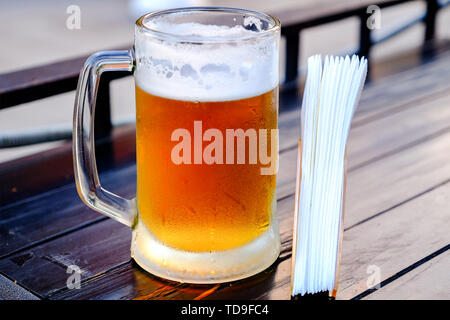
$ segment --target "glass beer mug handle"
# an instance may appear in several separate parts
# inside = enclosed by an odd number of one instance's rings
[[[116,220],[123,223],[128,226],[132,226],[136,213],[135,199],[129,200],[114,194],[102,188],[100,184],[96,163],[94,133],[94,119],[96,98],[101,74],[108,71],[133,71],[133,51],[122,50],[120,51],[105,51],[96,53],[90,56],[86,61],[81,71],[78,83],[74,108],[73,131],[73,155],[75,179],[78,193],[83,201],[91,208]]]

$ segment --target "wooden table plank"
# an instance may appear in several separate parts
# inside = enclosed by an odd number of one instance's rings
[[[450,200],[450,181],[445,184],[409,202],[390,210],[388,214],[379,216],[344,233],[343,254],[341,268],[340,289],[337,296],[342,299],[351,298],[368,289],[367,282],[369,277],[368,266],[374,265],[380,268],[382,281],[426,256],[450,243],[449,227],[450,223],[450,212],[448,204]],[[450,294],[446,297],[450,298]]]
[[[432,96],[430,100],[419,103],[414,103],[400,112],[393,112],[381,121],[372,121],[362,126],[357,126],[352,128],[348,146],[348,151],[351,158],[349,161],[349,169],[353,170],[386,157],[391,154],[406,148],[410,148],[425,141],[446,133],[450,131],[450,90],[444,95]]]
[[[445,167],[439,168],[436,163],[445,162],[447,155],[441,153],[434,157],[423,157],[422,154],[429,154],[429,150],[439,150],[447,145],[450,147],[450,134],[444,134],[426,143],[422,143],[410,149],[404,150],[380,161],[354,171],[349,174],[348,210],[345,223],[347,227],[387,208],[382,206],[388,201],[405,198],[411,193],[419,193],[434,183],[440,183],[442,178],[446,176],[450,178],[450,169],[442,171]],[[289,197],[281,201],[279,211],[283,242],[288,245],[288,252],[291,238],[292,215],[293,207],[293,198]],[[87,232],[88,228],[82,230],[86,232],[82,234],[83,238],[90,234],[101,235],[105,243],[109,243],[104,231],[112,227],[103,222],[92,227],[95,231]],[[64,248],[69,252],[75,251],[75,255],[70,259],[76,260],[77,249],[70,247],[79,241],[58,243],[59,239],[48,243],[56,248]],[[10,262],[1,261],[0,270],[7,273],[13,272],[17,267]],[[60,284],[64,285],[67,275],[61,272]],[[403,179],[408,188],[399,188],[398,184]],[[284,282],[287,288],[289,273],[286,269]],[[403,165],[405,159],[409,162],[412,155],[416,155],[408,166]],[[128,252],[128,246],[122,245],[125,251],[121,256],[126,257]],[[106,249],[98,246],[91,254],[96,255],[95,250],[101,252]],[[429,175],[430,169],[435,169],[436,175]],[[44,290],[40,293],[46,295],[52,293]],[[391,121],[388,117],[377,121]],[[117,260],[115,264],[123,263],[126,259],[121,261]],[[42,252],[48,252],[49,248],[43,248]],[[385,219],[389,219],[390,213],[385,215]],[[95,274],[97,270],[91,270],[90,274]],[[413,111],[412,115],[422,115]],[[79,231],[73,236],[78,238]],[[25,283],[31,287],[35,284]],[[346,243],[343,248],[350,247]],[[412,170],[416,175],[409,174]],[[39,268],[45,271],[47,267]],[[14,274],[20,277],[22,273]],[[356,231],[360,228],[352,228]],[[345,255],[342,262],[345,263]],[[104,277],[100,275],[96,279]],[[284,290],[284,296],[288,292]],[[424,178],[418,174],[425,175]],[[44,265],[48,262],[43,261]],[[390,171],[395,168],[394,172]]]
[[[42,297],[45,297],[53,291],[66,287],[66,283],[69,276],[66,269],[71,265],[77,265],[81,270],[81,278],[88,278],[99,274],[117,265],[130,260],[131,230],[115,221],[108,219],[106,220],[41,245],[15,255],[0,262],[2,272],[9,275],[13,275],[25,288],[31,289]]]
[[[34,290],[44,297],[59,298],[131,298],[135,297],[150,298],[242,297],[255,298],[289,298],[290,253],[296,160],[296,131],[298,127],[298,111],[289,111],[280,115],[281,135],[285,144],[282,149],[278,188],[280,226],[284,252],[273,268],[248,280],[217,286],[191,286],[172,283],[150,276],[133,265],[129,258],[129,230],[115,222],[93,214],[79,202],[75,204],[71,202],[61,203],[44,218],[41,212],[32,208],[53,207],[56,197],[52,194],[43,195],[14,211],[12,206],[2,211],[0,225],[2,235],[20,222],[32,216],[39,220],[49,239],[34,245],[36,238],[26,236],[33,228],[32,224],[13,230],[14,236],[8,240],[10,244],[19,239],[15,251],[3,251],[7,256],[0,260],[0,271],[17,280],[24,286]],[[391,90],[391,94],[398,98],[391,104],[396,112],[383,112],[388,109],[382,104],[383,113],[368,112],[374,116],[360,118],[371,120],[351,129],[347,210],[345,224],[347,228],[373,216],[377,217],[346,231],[344,249],[361,240],[355,237],[348,242],[347,233],[359,235],[366,225],[380,232],[377,222],[389,219],[391,214],[418,200],[422,200],[422,195],[431,191],[450,178],[450,157],[443,151],[450,148],[450,133],[446,132],[448,117],[448,97],[440,91],[431,91],[431,97],[424,97],[425,91],[415,97],[421,102],[408,108],[398,103],[398,99],[411,104],[411,98]],[[120,170],[105,174],[104,181],[107,185],[116,185],[116,191],[134,193],[134,164]],[[67,263],[78,263],[84,271],[83,291],[65,290]],[[51,229],[52,216],[61,221],[70,221],[59,230]],[[373,98],[361,104],[378,108],[378,96],[372,93]],[[440,234],[431,232],[427,241],[438,243]],[[78,201],[71,185],[67,187],[68,197]],[[375,85],[369,89],[384,95],[385,83],[377,89]],[[412,209],[401,214],[397,221],[410,221],[407,216]],[[358,258],[344,254],[343,264],[346,258],[354,265]],[[424,246],[416,248],[417,255],[425,255]],[[398,271],[398,261],[393,261],[388,267]],[[346,281],[360,283],[364,278],[356,279],[345,278],[344,287]],[[386,223],[388,232],[399,225]],[[393,86],[402,84],[399,78],[394,78]],[[80,213],[83,218],[72,220],[68,219]],[[371,244],[375,239],[371,238],[365,244]],[[107,293],[98,288],[110,288]],[[366,148],[366,143],[372,144],[373,148]],[[412,240],[398,236],[401,240]],[[384,231],[382,236],[390,236]],[[361,277],[361,273],[355,275]]]
[[[368,122],[376,118],[382,117],[409,107],[422,100],[434,95],[447,92],[450,87],[448,76],[450,72],[450,52],[446,51],[439,54],[436,58],[427,63],[381,79],[372,85],[365,88],[364,93],[361,98],[360,104],[356,112],[352,126],[355,127]],[[367,100],[376,102],[376,106],[366,103]]]
[[[450,216],[447,208],[450,185],[446,185],[393,210],[386,214],[345,232],[344,239],[344,249],[342,263],[339,298],[350,298],[366,289],[367,273],[367,267],[373,264],[378,265],[382,271],[381,281],[403,268],[408,266],[449,241],[448,228]],[[289,298],[290,263],[282,261],[275,272],[275,286],[268,288],[265,294],[256,296],[262,298]],[[95,289],[99,284],[108,287],[107,283],[115,282],[118,278],[101,277],[96,277],[91,287]],[[282,213],[285,206],[280,206],[280,213],[281,223],[288,226],[292,225],[292,216]],[[179,297],[180,293],[185,298],[193,298],[193,296],[187,296],[185,291],[178,293],[172,292],[174,287],[170,287],[171,294],[170,298]],[[209,298],[228,296],[233,296],[224,289],[213,295]],[[247,293],[248,288],[243,286],[238,289],[244,296],[253,297]],[[290,242],[289,234],[282,235],[285,244]],[[92,293],[86,289],[81,293],[76,292],[78,298],[83,297],[83,293]],[[130,273],[121,275],[129,278],[134,269],[130,267]],[[71,297],[67,291],[62,295],[54,297]],[[165,292],[166,288],[158,292]],[[284,269],[279,270],[282,264]],[[132,296],[124,296],[129,299]]]
[[[110,229],[109,225],[108,227],[105,227],[105,229],[101,228],[99,229],[100,231],[91,232],[84,234],[83,233],[83,238],[88,236],[86,235],[88,234],[96,234],[101,235],[102,239],[105,239],[106,243],[109,243],[110,239],[108,240],[103,230],[108,230]],[[55,248],[66,248],[68,252],[72,252],[73,249],[76,252],[75,248],[72,249],[70,245],[63,243],[64,244],[59,243],[55,243]],[[65,274],[65,269],[60,269],[62,270],[59,270],[61,275],[60,284],[64,285],[65,283],[65,279],[67,278],[67,274]],[[41,268],[42,272],[46,272],[48,268],[47,265],[51,263],[49,261],[46,265],[44,262],[44,267]],[[287,210],[287,212],[292,212],[293,205],[292,201],[292,197],[290,200],[290,209]],[[128,253],[128,246],[123,246],[125,253],[124,251],[124,255],[125,257]],[[101,272],[101,270],[91,270],[89,271],[91,272],[86,274],[95,274],[95,271],[97,271]],[[290,229],[289,227],[291,226],[291,222],[289,221],[286,225],[288,226],[288,230]],[[106,248],[101,248],[97,251],[101,252]],[[34,284],[32,283],[27,283],[31,288]],[[115,263],[119,264],[123,262],[121,261],[115,261]],[[43,290],[42,294],[48,294],[52,292],[44,292]],[[50,250],[46,248],[42,251],[47,252]],[[11,264],[10,263],[9,267],[15,268],[15,266]],[[11,272],[11,270],[7,268],[6,272]],[[282,216],[281,212],[283,211],[281,209],[280,211],[280,217]],[[56,270],[55,272],[52,272],[54,278]],[[21,280],[26,282],[27,278]],[[286,239],[289,243],[290,239],[290,238]],[[284,275],[288,276],[289,272]],[[79,242],[79,241],[75,241],[75,244]],[[17,276],[21,276],[20,272]],[[69,261],[75,261],[70,259],[69,259]],[[56,253],[55,253],[55,255],[60,255]],[[94,254],[95,257],[98,254]],[[26,275],[29,272],[25,272]],[[54,240],[51,244],[53,245]],[[381,162],[384,163],[388,163],[386,162]],[[285,168],[285,166],[282,167]],[[78,236],[78,231],[77,234]],[[82,239],[79,240],[81,241]],[[286,280],[285,281],[287,284]]]
[[[450,104],[450,95],[429,96],[430,101],[415,104],[409,108],[399,112],[380,118],[376,118],[363,126],[352,128],[348,143],[349,153],[348,168],[349,172],[356,170],[361,167],[365,166],[403,150],[407,151],[417,145],[426,142],[427,139],[433,139],[450,131],[450,108],[446,107]],[[292,147],[281,153],[279,177],[280,182],[277,191],[280,198],[292,194],[292,186],[295,181],[296,160],[297,153],[296,149]],[[352,198],[349,194],[349,201],[357,201],[357,197]],[[379,212],[384,209],[377,208]]]
[[[72,188],[72,192],[57,189],[53,192],[63,192],[59,197],[58,202],[48,198],[46,194],[37,197],[38,201],[28,205],[28,201],[8,208],[1,208],[0,223],[0,238],[7,245],[0,248],[0,257],[21,248],[33,245],[33,241],[38,241],[40,236],[35,228],[26,221],[37,221],[42,218],[39,208],[43,206],[50,208],[44,217],[55,223],[44,223],[39,230],[46,237],[54,237],[65,232],[79,228],[84,225],[98,220],[99,216],[91,211],[82,211],[77,214],[67,213],[68,219],[64,213],[58,209],[58,203],[64,201],[64,193],[75,192],[72,184],[66,188]],[[280,113],[280,146],[281,152],[295,149],[299,135],[299,109]],[[292,194],[292,185],[294,177],[292,173],[295,169],[296,150],[281,158],[281,170],[278,180],[286,183],[279,183],[278,192],[279,196],[283,197]],[[352,133],[358,128],[354,128],[350,137],[351,158],[350,165],[359,165],[358,155],[367,156],[362,161],[382,155],[391,150],[387,144],[373,149],[372,153],[363,148],[359,152],[354,146],[353,140],[359,138],[359,133]],[[360,108],[375,109],[379,108],[378,96],[383,95],[385,84],[381,87],[377,84],[368,86],[363,95]],[[404,93],[399,95],[395,93],[392,97],[387,92],[386,95],[391,97],[391,107],[405,104],[405,96],[407,101],[411,101],[411,97]],[[416,98],[423,99],[424,90],[419,90],[421,81],[414,81],[408,85],[413,96],[417,92],[422,92]],[[417,68],[417,73],[423,76],[429,73],[429,69],[435,70],[432,63]],[[113,182],[111,188],[124,196],[131,196],[134,192],[130,190],[121,191]],[[388,142],[403,141],[400,139],[393,139],[388,133],[384,141]],[[297,102],[294,98],[287,102],[289,110]],[[75,207],[83,206],[76,197],[72,198]],[[437,78],[438,84],[445,83],[450,85],[450,81]],[[449,66],[449,56],[443,54],[443,58]],[[395,83],[407,83],[396,76]],[[60,203],[68,209],[73,205],[68,203]],[[409,131],[404,137],[413,136],[414,131]],[[404,73],[406,77],[410,77],[411,70]],[[364,146],[357,141],[357,146]],[[32,228],[25,228],[28,224]],[[380,135],[385,130],[380,130]],[[439,66],[441,66],[440,60],[438,60]],[[373,98],[365,98],[366,95]],[[102,183],[108,183],[102,179]],[[115,148],[120,147],[117,143]],[[70,171],[72,165],[69,163]],[[434,125],[429,128],[434,128]]]
[[[48,193],[31,201],[25,201],[18,204],[16,206],[1,210],[0,219],[0,242],[4,244],[0,248],[0,257],[5,257],[16,251],[21,250],[34,244],[49,240],[65,233],[74,231],[95,222],[104,220],[107,218],[87,208],[79,198],[74,183],[61,188],[55,189]],[[113,173],[112,171],[105,172],[100,175],[101,180],[108,189],[113,191],[117,191],[122,195],[126,197],[133,197],[135,193],[135,166],[133,165],[120,169],[116,168]],[[117,184],[121,180],[125,180],[129,182],[125,184]]]
[[[347,229],[364,220],[380,214],[414,198],[450,179],[450,155],[442,150],[450,150],[450,133],[447,133],[409,148],[366,166],[350,172],[348,176],[347,203],[345,225]]]
[[[21,287],[21,286],[0,274],[0,300],[4,299],[9,300],[40,300],[37,296]]]
[[[450,235],[447,230],[450,220],[448,205],[450,198],[450,182],[445,185],[411,202],[390,211],[389,215],[385,215],[347,231],[344,234],[343,250],[338,294],[337,299],[350,299],[368,289],[367,283],[374,285],[370,279],[369,266],[375,266],[381,269],[380,282],[393,276],[399,271],[413,264],[417,261],[450,243]],[[261,297],[266,298],[274,297],[284,299],[289,299],[290,281],[290,265],[286,264],[285,272],[277,275],[277,286]],[[430,289],[426,295],[440,293],[432,296],[441,299],[450,299],[450,294],[446,280],[436,289]],[[449,265],[434,259],[427,264],[439,263],[440,279],[447,276]],[[385,298],[382,293],[383,287],[376,297]],[[404,278],[403,283],[413,277],[409,275]],[[410,283],[409,288],[415,288],[414,284]],[[291,223],[293,219],[289,218],[287,223]],[[402,294],[407,291],[402,291],[397,294]],[[439,277],[435,276],[436,282]],[[421,268],[415,272],[420,272]]]
[[[450,286],[450,279],[449,275],[450,263],[450,250],[448,250],[444,253],[436,257],[430,261],[386,286],[378,290],[374,293],[367,297],[367,299],[390,299],[397,300],[401,299],[436,300],[446,300],[450,299],[450,294],[449,290]]]
[[[25,287],[32,289],[44,298],[59,293],[59,297],[74,294],[79,297],[90,298],[91,290],[95,291],[98,286],[108,286],[115,287],[109,282],[112,280],[122,284],[122,280],[111,279],[105,271],[116,266],[130,263],[130,252],[131,230],[115,221],[108,219],[64,236],[49,242],[17,254],[5,259],[0,260],[0,271],[12,276],[16,279]],[[130,287],[131,292],[139,291],[136,287],[149,287],[153,290],[158,290],[164,287],[166,291],[171,291],[170,298],[195,298],[195,294],[199,295],[212,286],[195,286],[200,290],[194,291],[190,290],[190,286],[185,286],[186,290],[173,291],[173,285],[179,289],[178,284],[160,279],[147,274],[149,276],[140,278],[146,285],[134,280]],[[66,272],[67,267],[72,264],[78,265],[83,271],[81,279],[87,282],[87,287],[82,290],[66,290],[66,283],[68,276]],[[292,232],[291,221],[288,225],[282,225],[280,235],[282,243],[282,253],[277,263],[282,262],[285,256],[290,256]],[[292,215],[293,196],[279,201],[278,206],[278,214],[281,221],[287,221]],[[126,269],[128,273],[120,275],[120,279],[133,277],[135,268]],[[239,286],[251,288],[246,279]],[[265,276],[260,275],[255,278],[256,282],[262,281],[258,278]],[[270,291],[270,287],[266,287],[264,292]],[[136,296],[127,296],[128,299]]]

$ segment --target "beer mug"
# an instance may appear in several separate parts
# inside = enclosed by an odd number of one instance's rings
[[[75,103],[73,145],[75,180],[80,198],[91,208],[131,227],[132,231],[131,255],[142,268],[154,275],[179,282],[200,283],[215,283],[231,281],[251,276],[269,267],[279,257],[280,243],[276,212],[276,170],[278,166],[278,102],[280,25],[277,19],[266,14],[247,10],[226,8],[183,8],[148,13],[136,21],[134,50],[99,52],[88,58],[80,74]],[[134,71],[136,104],[136,143],[137,193],[135,199],[125,199],[102,188],[100,184],[95,161],[93,125],[94,110],[100,75],[105,71]]]

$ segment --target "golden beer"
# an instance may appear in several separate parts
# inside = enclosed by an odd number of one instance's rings
[[[186,128],[194,138],[194,121],[201,121],[204,131],[211,128],[220,130],[224,136],[227,129],[277,129],[278,87],[261,95],[230,101],[184,101],[166,98],[153,95],[136,86],[137,168],[137,200],[139,216],[146,228],[164,245],[177,249],[194,252],[215,251],[237,248],[250,242],[266,231],[270,226],[275,198],[276,175],[262,175],[260,169],[262,165],[249,163],[247,154],[245,164],[205,164],[175,164],[171,158],[172,149],[178,142],[170,140],[172,133],[179,128]],[[269,147],[271,142],[269,132],[268,137]],[[227,152],[224,145],[223,155]]]
[[[210,7],[206,8],[193,7],[158,11],[146,14],[136,21],[134,46],[131,50],[106,51],[98,52],[87,59],[80,74],[75,103],[73,133],[74,175],[80,197],[87,206],[132,228],[131,257],[145,270],[156,276],[176,281],[201,284],[234,281],[251,276],[266,269],[276,260],[280,252],[280,241],[276,208],[276,172],[278,168],[278,133],[277,129],[278,103],[280,23],[277,19],[267,14],[243,9]],[[102,73],[119,70],[133,72],[136,86],[136,127],[137,189],[136,198],[127,199],[101,188],[95,160],[94,121],[96,95]]]

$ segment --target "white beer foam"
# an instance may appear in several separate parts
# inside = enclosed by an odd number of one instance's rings
[[[165,31],[170,30],[171,34],[182,36],[199,36],[216,40],[199,44],[169,40],[160,40],[137,28],[136,33],[136,82],[139,87],[149,93],[158,96],[177,100],[192,101],[227,101],[247,98],[259,95],[274,89],[278,84],[279,79],[278,50],[278,41],[274,41],[273,36],[245,39],[227,43],[225,39],[255,34],[255,31],[248,30],[241,26],[232,27],[215,25],[205,25],[197,23],[172,24],[167,21],[157,21],[146,25],[154,30]],[[254,21],[248,21],[258,29],[259,25]]]
[[[227,26],[223,25],[206,25],[198,23],[185,23],[175,24],[170,22],[165,19],[161,18],[151,21],[146,24],[150,29],[158,31],[163,32],[170,30],[170,34],[174,34],[180,36],[189,36],[212,37],[221,38],[237,36],[250,35],[256,34],[255,32],[247,29],[239,25],[232,27]]]

